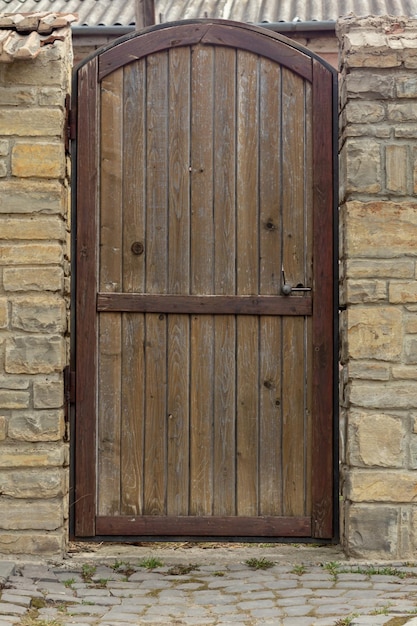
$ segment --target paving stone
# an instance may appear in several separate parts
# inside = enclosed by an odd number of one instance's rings
[[[90,605],[86,605],[78,604],[80,605],[75,605],[68,608],[68,613],[70,614],[77,615],[81,614],[102,615],[106,612],[106,606]]]
[[[84,597],[93,596],[97,597],[102,596],[110,596],[110,591],[107,589],[87,588],[83,588],[85,589],[81,589],[77,590],[77,597],[81,597],[80,598]]]
[[[15,570],[15,565],[13,562],[7,561],[0,561],[0,582],[2,583],[13,575]]]
[[[305,616],[311,613],[312,611],[312,607],[308,605],[298,604],[299,605],[287,606],[283,607],[283,611],[285,612],[286,616],[292,617],[299,616]]]
[[[346,604],[335,604],[331,605],[322,605],[315,608],[315,612],[317,616],[332,615],[340,615],[344,616],[349,614],[351,611],[351,607]]]
[[[260,600],[256,601],[248,600],[249,601],[245,601],[237,603],[237,607],[242,610],[255,610],[261,608],[271,608],[275,606],[274,602],[270,600]]]
[[[30,607],[32,596],[29,596],[18,594],[11,592],[4,591],[1,596],[1,601],[7,603],[12,603],[26,607]]]
[[[23,615],[27,612],[26,611],[25,607],[16,604],[0,602],[0,614],[1,616],[10,615]]]

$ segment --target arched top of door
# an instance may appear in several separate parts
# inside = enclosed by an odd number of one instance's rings
[[[332,73],[336,73],[334,69],[308,49],[279,34],[263,28],[237,22],[225,20],[203,19],[205,20],[186,20],[174,23],[168,23],[151,27],[119,39],[115,41],[107,47],[98,51],[94,56],[98,56],[98,79],[100,80],[117,69],[151,54],[178,47],[199,45],[224,46],[248,51],[272,60],[296,73],[311,82],[313,78],[313,60],[317,61]],[[89,57],[86,63],[93,57]]]

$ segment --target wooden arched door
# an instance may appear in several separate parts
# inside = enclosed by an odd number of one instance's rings
[[[75,352],[76,386],[74,473],[75,536],[315,537],[328,539],[334,535],[333,292],[333,144],[334,74],[325,64],[280,36],[255,27],[225,21],[195,21],[157,27],[119,41],[78,68],[76,86],[76,313]]]

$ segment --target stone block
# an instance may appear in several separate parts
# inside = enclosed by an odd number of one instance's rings
[[[404,338],[404,364],[417,364],[417,335],[409,335]]]
[[[0,329],[4,329],[8,327],[9,318],[8,311],[8,300],[5,298],[1,298],[0,296]]]
[[[400,126],[396,126],[394,129],[394,137],[400,139],[408,139],[412,138],[413,139],[417,138],[417,129],[415,124],[406,125],[408,124],[403,124]]]
[[[7,418],[4,416],[0,416],[0,441],[4,441],[6,439],[7,435]]]
[[[381,302],[388,300],[388,290],[386,281],[376,280],[358,280],[348,279],[346,282],[346,302],[351,304],[360,303]]]
[[[48,214],[64,214],[65,205],[64,200],[64,186],[58,181],[31,181],[22,179],[14,180],[0,181],[0,213],[17,214],[39,213]]]
[[[385,54],[381,55],[376,50],[372,50],[372,54],[367,50],[356,50],[352,52],[349,52],[346,58],[346,65],[351,68],[398,68],[402,63],[402,55],[398,53]]]
[[[346,120],[348,124],[360,124],[375,123],[383,121],[385,117],[385,108],[383,104],[373,101],[360,101],[348,100],[346,107]],[[368,130],[368,135],[372,134]]]
[[[413,334],[417,334],[417,315],[413,314],[415,315],[405,315],[403,319],[403,321],[404,329],[405,333]]]
[[[415,275],[415,261],[412,259],[395,259],[395,262],[391,259],[384,259],[346,259],[346,277],[358,279],[363,278],[370,278],[374,279],[385,278],[413,278]]]
[[[400,512],[398,507],[378,505],[350,505],[346,513],[346,538],[345,542],[347,554],[352,557],[371,559],[390,559],[398,557],[398,540],[400,521]]]
[[[413,170],[413,190],[414,194],[417,194],[417,148],[414,148],[412,152],[413,154],[413,166],[412,164]]]
[[[5,178],[7,175],[8,177],[8,163],[6,159],[0,159],[0,178]]]
[[[350,360],[348,367],[349,377],[353,379],[380,380],[389,380],[390,376],[391,368],[390,364],[376,361],[358,361]]]
[[[28,377],[14,376],[0,374],[0,389],[23,390],[28,389],[31,381],[31,378]]]
[[[30,395],[28,391],[5,390],[0,390],[0,409],[23,409],[28,408],[30,400]]]
[[[398,79],[396,73],[378,72],[374,70],[356,70],[345,77],[347,92],[349,99],[356,99],[358,98],[373,101],[391,99],[395,96],[395,90]]]
[[[347,498],[353,502],[363,502],[408,503],[416,501],[417,497],[417,484],[415,472],[411,471],[390,470],[386,469],[382,470],[360,470],[352,469],[347,476],[346,489],[345,493]]]
[[[385,149],[386,182],[386,188],[390,191],[406,195],[408,191],[408,163],[409,159],[407,146],[388,145]]]
[[[345,253],[348,258],[359,257],[370,259],[384,259],[385,268],[387,259],[398,257],[417,256],[417,248],[415,244],[417,237],[417,203],[381,201],[367,202],[352,201],[345,204],[342,210],[345,227]]]
[[[32,106],[36,105],[36,90],[31,87],[19,86],[21,85],[15,83],[14,85],[0,86],[0,106]]]
[[[0,528],[3,530],[56,530],[62,527],[64,523],[62,501],[44,501],[38,500],[26,501],[17,501],[10,498],[0,497]],[[0,534],[0,546],[1,544],[1,532]]]
[[[393,379],[413,380],[417,380],[417,367],[408,365],[393,365],[391,370]]]
[[[65,104],[65,94],[62,89],[54,87],[41,87],[37,93],[38,104],[42,106],[59,106],[63,111]]]
[[[47,379],[35,382],[33,386],[33,396],[34,408],[42,409],[53,408],[61,408],[64,403],[64,389],[62,380],[52,380]]]
[[[390,303],[394,304],[417,303],[417,281],[416,280],[412,281],[391,281],[389,285],[389,299]]]
[[[380,144],[370,139],[352,139],[348,138],[346,141],[346,156],[349,166],[347,169],[346,192],[350,192],[357,191],[363,193],[377,193],[381,191],[381,149]]]
[[[46,443],[38,442],[29,444],[24,442],[14,443],[10,443],[7,445],[3,445],[1,450],[0,459],[0,468],[27,468],[32,467],[36,468],[47,467],[62,467],[67,465],[67,459],[68,445],[63,443]]]
[[[17,268],[4,268],[3,273],[3,283],[5,291],[14,292],[25,291],[49,291],[54,292],[63,290],[63,282],[64,276],[63,269],[59,267],[21,267]]]
[[[63,414],[62,410],[37,410],[39,411],[27,412],[13,413],[9,419],[8,434],[9,438],[18,441],[45,442],[59,441],[63,438],[65,427]]]
[[[396,81],[396,92],[397,98],[417,98],[417,78],[412,74],[405,76],[399,76]]]
[[[0,244],[0,265],[11,265],[42,264],[61,264],[63,259],[63,250],[61,244],[57,243],[46,242],[44,243],[31,243],[19,244],[6,243]]]
[[[0,470],[0,490],[2,495],[16,499],[51,499],[66,494],[67,490],[67,471],[59,468],[49,469],[38,469],[8,469]]]
[[[65,527],[58,531],[52,532],[22,532],[14,531],[5,532],[0,531],[0,554],[23,555],[56,555],[63,554],[65,550],[67,542],[67,531]]]
[[[0,220],[0,231],[2,240],[34,240],[55,239],[61,241],[65,241],[66,236],[65,225],[61,218],[57,215],[46,217],[37,215],[29,218],[23,217],[6,217]]]
[[[417,405],[417,382],[413,381],[407,381],[371,382],[367,382],[358,380],[354,380],[349,383],[348,396],[352,405],[360,407],[383,410],[391,409],[395,410],[400,409],[414,409]]]
[[[66,303],[62,297],[51,295],[36,295],[12,301],[12,307],[11,324],[12,328],[29,332],[50,333],[63,333],[66,329]]]
[[[13,147],[12,152],[11,166],[13,176],[25,178],[33,177],[42,178],[54,178],[63,179],[65,175],[65,160],[64,147],[62,143],[57,143],[33,142],[29,144],[18,143]]]
[[[9,153],[10,147],[10,143],[9,141],[4,139],[0,139],[0,156],[3,157],[7,156]]]
[[[21,335],[6,340],[5,369],[7,373],[16,374],[48,374],[53,372],[62,370],[65,363],[65,344],[64,340],[61,336],[53,335],[38,336],[32,335]]]
[[[396,361],[400,359],[402,351],[401,335],[402,331],[402,313],[400,309],[395,307],[372,307],[358,306],[349,308],[347,316],[348,354],[352,359],[373,359],[387,361]]]
[[[409,442],[409,446],[410,468],[415,470],[416,468],[417,470],[417,437],[415,436],[411,436]],[[412,424],[415,424],[414,420]]]
[[[417,119],[417,113],[416,108],[414,102],[401,102],[397,103],[391,103],[387,105],[388,119],[393,122],[415,122]]]
[[[387,139],[391,137],[391,128],[385,125],[371,124],[352,124],[347,127],[344,131],[344,136],[347,137],[370,137],[378,138]]]
[[[406,430],[403,418],[395,417],[381,413],[370,413],[352,411],[349,419],[348,434],[349,464],[358,467],[365,466],[388,467],[399,468],[405,466],[405,440]]]
[[[0,136],[35,137],[39,136],[44,137],[50,136],[61,137],[63,133],[64,119],[62,111],[52,108],[42,108],[28,107],[27,109],[5,108],[0,108]]]

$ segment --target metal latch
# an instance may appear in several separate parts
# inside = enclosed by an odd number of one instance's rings
[[[307,292],[311,291],[311,288],[305,287],[301,284],[298,284],[298,285],[294,287],[289,283],[286,281],[284,268],[282,266],[282,284],[281,291],[283,295],[287,296],[291,294],[293,292]]]

